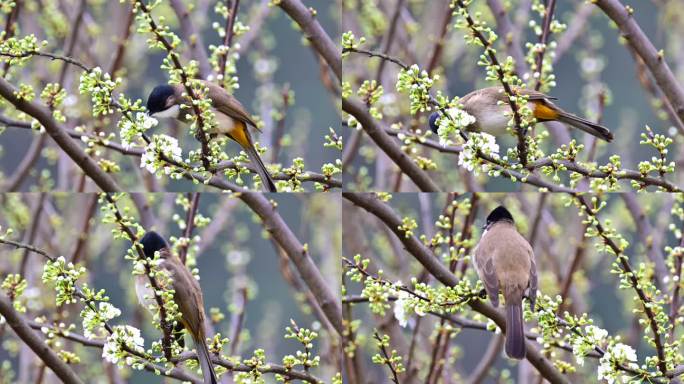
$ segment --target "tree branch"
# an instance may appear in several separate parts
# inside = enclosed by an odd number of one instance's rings
[[[199,73],[202,78],[206,78],[211,72],[211,68],[205,46],[203,41],[201,32],[195,26],[190,17],[190,13],[183,1],[179,0],[170,0],[170,4],[179,20],[181,29],[192,54],[193,58],[197,60],[199,64]]]
[[[237,14],[239,6],[239,0],[234,0],[230,12],[230,14],[226,21],[225,33],[225,37],[223,43],[226,48],[225,52],[220,56],[219,61],[219,68],[218,75],[223,76],[225,75],[225,69],[227,61],[227,57],[230,49],[232,46],[232,40],[234,36],[234,27]]]
[[[537,54],[536,66],[536,70],[539,74],[535,87],[535,90],[539,91],[542,85],[542,81],[543,63],[549,36],[551,32],[550,29],[551,22],[552,22],[556,4],[556,0],[549,0],[547,5],[545,7],[545,11],[543,23],[543,27],[542,34],[539,39],[540,49]]]
[[[186,263],[187,253],[193,231],[195,227],[194,221],[197,211],[199,204],[200,193],[196,192],[189,194],[190,207],[187,212],[185,223],[185,229],[182,236],[186,239],[187,243],[180,247],[179,252],[179,257],[184,265]]]
[[[643,60],[653,76],[658,85],[670,102],[674,110],[681,121],[684,121],[684,91],[669,67],[662,53],[658,51],[640,27],[632,15],[633,10],[629,9],[618,0],[595,0],[594,3],[611,19],[616,23],[626,41]]]
[[[311,43],[314,48],[321,54],[340,82],[342,81],[342,66],[340,50],[333,42],[312,13],[300,0],[280,0],[279,5],[302,29],[306,37]]]
[[[371,138],[397,165],[416,185],[422,192],[434,192],[439,191],[439,188],[426,172],[416,165],[410,157],[401,150],[401,149],[375,120],[359,101],[349,98],[342,99],[342,106],[343,110],[356,118],[366,132]]]
[[[302,279],[316,298],[322,310],[339,335],[343,333],[341,304],[328,285],[329,281],[322,276],[320,271],[310,256],[307,248],[298,239],[271,203],[264,194],[247,192],[239,195],[240,199],[255,213],[261,218],[264,227],[285,251],[297,269]]]
[[[50,110],[45,106],[36,102],[28,101],[17,98],[17,90],[8,82],[4,78],[0,78],[0,95],[21,111],[31,116],[40,122],[47,132],[53,139],[64,151],[83,171],[88,176],[97,184],[99,188],[106,192],[116,192],[121,190],[109,174],[105,173],[91,157],[77,144],[70,138],[65,129],[54,119]]]
[[[19,313],[15,310],[11,301],[3,294],[0,297],[0,313],[6,320],[8,325],[13,329],[16,334],[26,345],[30,347],[33,351],[44,363],[48,367],[61,379],[63,383],[72,384],[79,384],[83,383],[80,379],[66,363],[53,351],[48,347],[42,339],[38,337],[28,324],[27,320]]]
[[[514,32],[514,28],[509,17],[507,15],[504,6],[500,0],[487,0],[487,3],[497,23],[497,33],[501,38],[505,45],[506,51],[515,61],[515,69],[519,77],[527,71],[525,57],[525,56],[520,43],[520,37]]]

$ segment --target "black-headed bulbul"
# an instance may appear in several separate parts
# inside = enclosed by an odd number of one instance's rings
[[[223,134],[240,144],[249,157],[260,177],[266,191],[271,192],[277,192],[274,181],[265,166],[254,145],[248,126],[251,126],[258,129],[256,124],[241,103],[224,89],[219,86],[207,81],[201,81],[208,89],[208,97],[212,102],[213,112],[215,116],[217,125],[214,132],[208,132],[212,135]],[[181,111],[181,105],[189,106],[187,97],[182,96],[185,89],[182,85],[171,86],[166,84],[156,86],[149,95],[146,107],[150,116],[157,118],[172,118],[187,123],[186,115],[192,111],[188,108],[184,108],[187,112]]]
[[[149,259],[155,258],[155,253],[159,251],[159,256],[162,260],[159,267],[167,272],[173,285],[166,288],[174,290],[174,301],[178,306],[181,316],[181,322],[193,339],[197,350],[197,355],[205,383],[210,384],[218,383],[205,340],[205,315],[202,291],[198,282],[178,257],[171,252],[166,242],[160,235],[153,231],[148,231],[140,241],[143,247],[145,256]],[[135,282],[136,292],[140,303],[148,309],[151,305],[155,306],[154,295],[149,283],[149,278],[144,275],[138,275]]]
[[[505,352],[511,359],[524,359],[526,352],[522,305],[522,300],[527,290],[531,310],[534,310],[537,288],[537,277],[535,260],[532,248],[526,239],[517,231],[512,215],[505,207],[499,206],[488,215],[482,236],[475,250],[475,266],[479,277],[484,284],[486,292],[494,306],[498,308],[499,300],[499,292],[502,292],[505,300],[506,322],[506,333]]]
[[[511,118],[511,110],[502,86],[496,86],[476,90],[458,99],[463,110],[474,117],[476,121],[466,128],[467,131],[476,132],[484,132],[498,137],[506,133],[506,129]],[[605,127],[565,111],[551,102],[556,99],[534,90],[518,87],[517,92],[528,97],[529,106],[534,116],[538,122],[553,121],[558,121],[583,131],[608,142],[613,141],[613,134]],[[429,119],[429,124],[432,131],[437,134],[437,127],[436,121],[439,116],[439,112],[434,112]]]

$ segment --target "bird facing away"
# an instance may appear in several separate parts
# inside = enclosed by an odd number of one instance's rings
[[[502,86],[484,88],[472,92],[459,99],[462,109],[474,117],[476,121],[465,129],[468,131],[475,132],[484,132],[497,137],[506,133],[506,129],[512,113]],[[517,92],[521,95],[528,96],[528,105],[538,122],[555,121],[561,122],[590,134],[598,138],[609,142],[613,141],[613,134],[605,127],[565,111],[553,103],[554,98],[534,90],[523,88],[516,88]],[[432,131],[437,134],[437,127],[436,121],[439,116],[439,112],[435,112],[430,115],[429,124]]]
[[[208,96],[212,103],[212,111],[215,116],[217,125],[213,132],[209,132],[212,136],[220,134],[225,135],[238,143],[245,150],[261,179],[262,184],[267,192],[277,192],[274,181],[255,148],[248,126],[251,126],[258,129],[254,121],[241,103],[224,89],[212,83],[202,80],[201,83],[208,88]],[[146,107],[150,116],[157,118],[172,118],[187,123],[186,112],[181,113],[181,105],[189,106],[188,98],[182,96],[185,88],[181,85],[170,86],[165,84],[156,86],[149,95]]]
[[[505,300],[506,322],[506,333],[505,352],[511,359],[524,359],[526,352],[522,307],[522,299],[527,289],[531,310],[534,310],[537,288],[537,277],[535,260],[532,248],[525,238],[516,229],[512,215],[505,207],[499,206],[490,213],[487,218],[484,232],[475,250],[475,266],[478,276],[484,284],[486,293],[494,306],[498,308],[499,300],[498,292],[502,292]]]
[[[166,242],[160,235],[153,231],[148,231],[140,241],[146,258],[151,259],[155,257],[155,252],[159,252],[159,256],[162,260],[159,267],[167,272],[172,282],[170,287],[162,287],[174,290],[174,302],[178,305],[181,316],[181,323],[190,334],[195,344],[200,365],[205,383],[214,384],[218,383],[205,340],[206,334],[204,326],[206,317],[204,307],[202,292],[199,284],[192,274],[177,256],[171,252]],[[147,308],[156,305],[153,291],[149,285],[149,278],[144,275],[137,275],[135,284],[137,296],[140,303]]]

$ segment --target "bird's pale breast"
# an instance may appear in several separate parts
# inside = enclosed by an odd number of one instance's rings
[[[217,126],[214,132],[210,132],[213,133],[229,135],[236,127],[236,121],[231,117],[215,109],[212,109],[216,119]]]

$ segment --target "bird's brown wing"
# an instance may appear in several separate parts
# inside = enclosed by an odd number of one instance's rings
[[[208,95],[213,101],[213,106],[219,111],[231,117],[254,127],[258,129],[257,125],[245,108],[236,98],[231,95],[224,89],[219,86],[203,80],[203,84],[207,86],[209,90]]]
[[[557,98],[549,96],[541,92],[532,89],[524,88],[518,88],[518,91],[520,94],[528,96],[528,100],[557,100]]]
[[[477,98],[485,98],[490,99],[497,104],[500,101],[508,102],[502,87],[500,86],[495,86],[493,87],[489,87],[476,90],[462,97],[459,101],[465,105],[470,99]],[[539,100],[556,100],[556,98],[535,90],[526,88],[516,88],[516,90],[519,94],[526,95],[530,101]]]
[[[171,287],[175,290],[174,297],[175,304],[177,304],[182,315],[182,321],[195,339],[204,338],[204,307],[201,289],[199,284],[192,274],[182,263],[176,256],[170,255],[167,250],[168,256],[162,265],[170,274],[173,282]]]
[[[475,90],[463,96],[459,100],[459,102],[464,105],[468,104],[470,100],[475,99],[491,98],[494,102],[493,98],[498,97],[496,95],[501,88],[502,87],[488,87],[476,90]]]
[[[538,278],[536,268],[536,264],[533,253],[531,253],[530,279],[529,286],[529,292],[530,308],[533,312],[535,309],[536,298],[538,286]]]
[[[477,247],[475,251],[475,261],[477,265],[477,271],[479,272],[479,276],[483,283],[488,296],[495,307],[498,307],[499,302],[499,298],[498,294],[499,290],[499,284],[492,258],[490,255],[484,255],[481,247]]]

